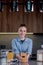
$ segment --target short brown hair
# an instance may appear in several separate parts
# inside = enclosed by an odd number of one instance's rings
[[[26,28],[28,27],[24,24],[22,24],[18,27],[26,27]]]

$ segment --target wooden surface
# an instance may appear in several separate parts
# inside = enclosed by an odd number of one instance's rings
[[[20,65],[43,65],[43,62],[38,62],[34,60],[35,61],[29,61],[29,64],[27,63],[21,63]],[[5,58],[0,58],[0,65],[10,65],[10,63],[4,63],[6,62]],[[14,65],[13,63],[12,65]],[[18,65],[18,64],[17,63],[17,65]]]
[[[43,65],[43,62],[31,61],[28,63],[22,63],[19,65]],[[6,64],[9,65],[11,64]],[[14,65],[13,63],[12,65]]]
[[[21,63],[21,65],[29,65],[29,63]]]
[[[18,5],[19,9],[19,12],[11,12],[9,11],[10,9],[9,5],[3,5],[3,10],[4,11],[0,12],[0,32],[17,32],[17,30],[19,26],[21,23],[25,23],[27,25],[28,31],[28,32],[39,33],[43,33],[43,13],[40,13],[39,11],[39,7],[36,5],[34,5],[34,12],[29,12],[31,13],[27,12],[24,12],[24,10],[23,5]],[[3,0],[1,1],[8,2],[12,0],[10,0]],[[23,2],[23,0],[18,0],[19,2]],[[39,1],[37,0],[31,0],[34,1]],[[25,1],[26,1],[27,0],[25,0]]]
[[[29,63],[20,63],[20,65],[29,65]],[[12,63],[11,65],[19,65],[16,63],[17,64],[13,63]],[[11,63],[7,63],[7,65],[10,65],[10,64]]]

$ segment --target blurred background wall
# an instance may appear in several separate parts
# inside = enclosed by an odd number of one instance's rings
[[[0,32],[17,32],[17,30],[19,26],[21,23],[25,23],[27,25],[28,31],[28,32],[39,33],[43,33],[43,11],[42,13],[40,12],[39,11],[39,6],[35,5],[34,6],[34,12],[24,12],[24,10],[23,5],[19,5],[18,8],[19,6],[19,11],[17,12],[10,12],[9,9],[10,11],[9,5],[3,5],[3,10],[4,11],[0,12]],[[4,3],[8,2],[7,3],[11,1],[14,1],[12,0],[0,0],[1,1],[6,2]],[[23,2],[28,0],[26,0],[22,1],[24,0],[18,0],[18,2],[22,3]],[[40,0],[32,0],[30,1],[38,2]]]

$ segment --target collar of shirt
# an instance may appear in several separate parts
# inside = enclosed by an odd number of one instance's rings
[[[21,39],[19,38],[16,39],[19,41],[21,41]],[[27,39],[29,38],[25,38],[25,41],[29,40]]]

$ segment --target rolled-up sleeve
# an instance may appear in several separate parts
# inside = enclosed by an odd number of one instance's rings
[[[19,54],[19,51],[16,44],[16,40],[14,38],[12,41],[12,50],[15,54]]]
[[[28,52],[31,56],[32,52],[32,49],[33,43],[31,39],[29,41],[28,47],[28,51],[27,54]]]

